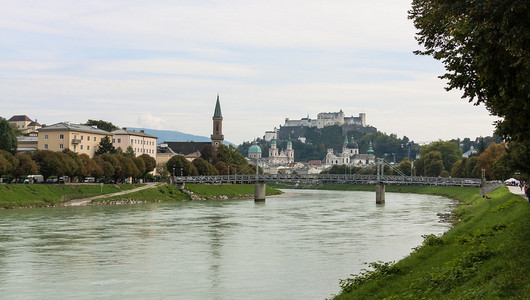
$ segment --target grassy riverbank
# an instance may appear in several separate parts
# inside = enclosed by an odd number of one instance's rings
[[[85,198],[99,195],[103,194],[109,194],[131,189],[140,185],[121,184],[117,185],[111,184],[105,184],[102,189],[99,184],[80,184],[76,185],[66,184],[2,184],[0,187],[0,208],[36,207],[51,206],[60,204],[75,199]]]
[[[491,193],[491,199],[479,197],[478,190],[472,188],[446,187],[409,187],[405,187],[387,186],[387,191],[400,188],[402,192],[410,192],[445,195],[456,199],[464,203],[453,213],[459,220],[453,228],[440,238],[433,235],[424,237],[423,245],[417,247],[411,255],[394,264],[387,262],[376,262],[362,272],[341,281],[342,293],[334,299],[507,299],[525,299],[530,293],[530,260],[528,255],[530,248],[530,206],[526,200],[509,192],[507,188],[503,187]]]
[[[190,184],[186,184],[186,192],[181,191],[173,186],[165,184],[159,184],[156,188],[148,189],[124,195],[116,196],[111,196],[95,200],[92,202],[107,203],[114,203],[123,202],[127,203],[142,202],[166,202],[182,200],[201,199],[207,200],[220,199],[229,199],[252,198],[254,193],[254,184],[234,184],[212,185]],[[277,189],[266,186],[266,195],[276,195],[282,193]]]

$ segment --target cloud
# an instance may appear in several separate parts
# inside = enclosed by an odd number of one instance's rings
[[[148,113],[143,113],[138,119],[138,124],[140,127],[152,129],[166,129],[167,125],[166,121],[159,117],[153,116],[152,114]]]

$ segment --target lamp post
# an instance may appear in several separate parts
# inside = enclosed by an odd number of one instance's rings
[[[171,168],[173,169],[173,173],[172,174],[174,178],[175,175],[175,167]]]
[[[230,166],[228,166],[228,181],[230,184]]]
[[[183,175],[183,168],[180,168],[181,174],[182,177]]]

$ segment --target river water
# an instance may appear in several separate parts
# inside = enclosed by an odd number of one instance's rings
[[[339,292],[339,279],[343,279],[365,267],[364,262],[398,260],[409,254],[411,249],[422,242],[422,234],[441,233],[449,229],[449,224],[439,222],[438,212],[450,212],[454,207],[454,201],[436,196],[387,193],[385,205],[376,205],[374,192],[315,191],[311,190],[285,190],[286,194],[279,197],[268,197],[265,203],[256,203],[252,200],[199,201],[113,206],[61,207],[56,208],[0,210],[0,299],[323,299]]]

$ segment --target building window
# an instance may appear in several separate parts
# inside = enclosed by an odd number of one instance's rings
[[[80,139],[83,140],[83,136],[82,134]]]
[[[48,140],[48,136],[46,133],[44,136],[44,140]]]
[[[63,144],[59,144],[59,149],[63,149],[64,148]]]
[[[121,143],[121,138],[118,138],[118,143]]]
[[[115,143],[115,139],[113,137],[112,142],[113,143]]]
[[[60,134],[59,137],[60,140],[64,140],[64,134]]]
[[[87,136],[87,141],[90,141],[90,136]]]
[[[90,150],[90,146],[88,144],[87,146],[87,150]]]
[[[48,144],[44,144],[44,149],[47,150],[48,150]]]
[[[83,145],[80,145],[80,150],[83,150]]]

